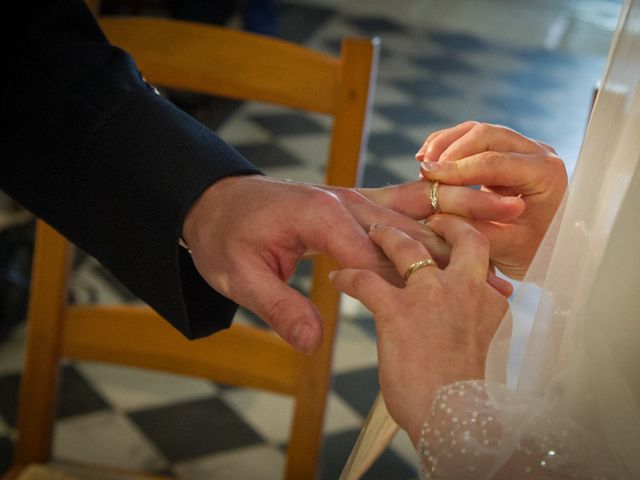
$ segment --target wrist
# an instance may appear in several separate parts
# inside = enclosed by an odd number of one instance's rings
[[[189,250],[198,242],[198,238],[202,233],[204,224],[214,224],[216,215],[217,207],[224,207],[229,205],[224,201],[228,196],[233,202],[233,194],[229,191],[235,187],[238,183],[246,181],[247,177],[253,177],[258,175],[240,175],[225,177],[216,181],[203,191],[201,195],[195,200],[185,216],[179,241],[180,244]]]

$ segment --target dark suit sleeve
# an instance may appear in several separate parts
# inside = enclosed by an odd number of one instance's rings
[[[189,255],[178,244],[184,217],[193,203],[204,190],[222,177],[259,172],[252,165],[205,127],[152,92],[144,82],[129,55],[108,43],[83,2],[70,0],[45,3],[28,2],[28,11],[5,16],[4,20],[22,32],[20,40],[9,46],[4,57],[9,66],[3,80],[2,101],[2,159],[0,163],[0,187],[87,252],[95,257],[134,293],[150,305],[190,339],[207,335],[230,324],[237,306],[210,288],[196,271]]]

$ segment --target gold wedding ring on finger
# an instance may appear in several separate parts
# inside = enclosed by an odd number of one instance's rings
[[[439,206],[439,194],[440,182],[436,180],[430,182],[431,186],[430,187],[428,196],[432,210],[432,214],[438,213],[440,209]]]
[[[427,258],[418,261],[410,265],[407,269],[404,274],[404,281],[406,282],[412,274],[421,269],[425,267],[437,267],[436,263],[433,259]]]

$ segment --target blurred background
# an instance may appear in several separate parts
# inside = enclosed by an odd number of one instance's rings
[[[103,1],[103,13],[162,15],[220,24],[282,38],[334,54],[345,36],[380,36],[381,53],[363,185],[382,186],[416,179],[418,171],[413,155],[430,132],[470,119],[506,125],[553,146],[573,172],[596,87],[601,75],[622,1],[618,0],[282,0],[211,1],[207,0],[127,1]],[[54,456],[61,459],[80,459],[192,478],[274,479],[281,478],[292,400],[276,395],[142,371],[88,363],[70,363],[65,365]],[[167,91],[168,98],[218,133],[270,176],[321,183],[328,146],[325,133],[331,126],[325,117],[270,106]],[[9,465],[15,433],[16,401],[21,368],[25,313],[33,239],[33,218],[0,192],[0,474]],[[333,388],[329,401],[320,479],[337,478],[377,391],[375,333],[370,315],[352,300],[345,298],[335,354]],[[74,302],[138,302],[93,259],[77,252],[71,296]],[[368,473],[366,479],[416,479],[415,453],[402,433]],[[291,282],[303,291],[308,283],[309,265],[302,263]],[[251,312],[241,311],[238,321],[262,324]]]

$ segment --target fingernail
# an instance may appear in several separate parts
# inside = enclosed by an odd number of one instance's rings
[[[421,162],[423,161],[425,156],[424,152],[420,150],[415,155],[416,161],[417,159],[420,163]]]
[[[441,169],[441,165],[437,162],[433,162],[425,161],[421,163],[420,168],[426,171],[427,172],[433,172],[437,171]]]
[[[334,277],[335,277],[336,271],[330,271],[328,275],[329,280],[332,281],[333,281]]]
[[[305,354],[309,352],[311,341],[312,334],[313,330],[309,324],[303,323],[299,323],[294,327],[293,338],[293,344],[298,351]]]

